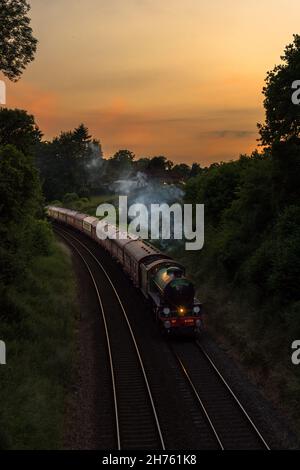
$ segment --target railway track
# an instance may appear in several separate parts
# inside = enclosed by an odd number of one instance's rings
[[[200,409],[206,418],[212,434],[215,438],[220,449],[225,450],[252,450],[257,449],[270,450],[269,446],[259,430],[242,404],[215,364],[213,360],[201,344],[199,340],[194,342],[174,343],[170,346],[180,369],[192,390],[196,401],[199,405]]]
[[[64,238],[83,259],[98,292],[100,287],[105,294],[104,299],[99,298],[99,305],[105,328],[107,348],[108,348],[114,404],[116,443],[117,449],[165,449],[170,433],[168,418],[165,411],[166,403],[160,395],[161,386],[147,352],[147,346],[141,345],[151,379],[151,389],[141,353],[125,308],[108,272],[96,256],[96,247],[89,249],[80,234],[74,235],[60,227],[55,229]],[[177,383],[181,396],[181,400],[192,418],[193,429],[189,426],[191,433],[197,432],[198,446],[190,445],[194,448],[223,449],[269,449],[268,444],[212,360],[199,341],[193,342],[171,341],[167,348],[176,359],[171,366],[176,371]],[[109,296],[111,302],[106,302]],[[165,419],[159,420],[158,416]]]
[[[101,263],[89,249],[79,240],[71,235],[66,231],[56,226],[54,231],[65,240],[79,256],[88,272],[96,292],[102,319],[104,325],[110,369],[112,394],[113,398],[115,438],[115,446],[118,450],[125,449],[160,449],[165,450],[165,445],[158,416],[144,365],[137,342],[124,307],[110,277]]]

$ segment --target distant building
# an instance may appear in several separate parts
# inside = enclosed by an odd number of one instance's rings
[[[120,179],[113,182],[112,187],[115,192],[127,194],[134,190],[143,188],[147,186],[148,186],[147,176],[140,172],[136,175],[136,176],[131,179]]]

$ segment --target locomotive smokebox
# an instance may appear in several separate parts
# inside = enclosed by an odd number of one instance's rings
[[[160,293],[164,298],[165,302],[177,308],[183,307],[187,308],[191,308],[193,306],[195,293],[194,287],[192,283],[187,279],[183,276],[183,272],[180,268],[176,267],[170,267],[168,268],[164,268],[158,271],[155,275],[153,279],[154,286],[158,289]]]

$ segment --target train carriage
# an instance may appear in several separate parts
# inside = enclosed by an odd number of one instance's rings
[[[93,223],[95,223],[99,222],[99,218],[98,220],[97,218],[92,216],[89,216],[84,219],[83,220],[83,231],[88,234],[88,235],[92,237]]]
[[[75,226],[75,217],[78,212],[73,210],[68,210],[66,217],[66,223],[72,226]]]
[[[48,215],[54,219],[57,219],[58,217],[58,212],[57,208],[53,207],[49,207],[48,205],[47,210]]]
[[[93,218],[95,219],[92,223],[92,228],[91,235],[93,239],[99,243],[99,240],[97,236],[97,227],[99,223],[100,222],[98,218]]]
[[[137,240],[138,238],[139,237],[127,233],[122,231],[118,231],[116,240],[112,240],[112,251],[113,255],[117,260],[120,263],[124,266],[124,252],[125,246],[126,246],[130,243]]]
[[[136,286],[140,286],[140,263],[146,258],[150,258],[161,259],[167,256],[163,254],[160,251],[141,240],[137,240],[124,246],[124,268],[131,278]]]
[[[83,223],[84,219],[88,217],[88,215],[86,214],[77,213],[74,217],[74,226],[81,231],[83,231]]]
[[[110,253],[112,252],[112,245],[113,237],[116,237],[117,229],[118,228],[104,220],[101,220],[97,225],[96,229],[97,233],[97,237],[99,241],[99,244],[102,246]]]
[[[66,214],[65,210],[60,210],[62,209],[58,210],[58,220],[63,221],[61,222],[66,222]]]

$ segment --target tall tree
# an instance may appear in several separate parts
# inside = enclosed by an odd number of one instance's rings
[[[23,110],[15,109],[8,109],[4,108],[0,110],[0,145],[14,145],[19,150],[26,154],[32,153],[34,146],[41,140],[42,134],[37,125],[35,124],[34,117]]]
[[[0,237],[1,241],[0,252],[0,263],[1,267],[0,280],[0,292],[2,293],[3,284],[8,284],[17,283],[24,275],[24,271],[35,253],[36,245],[40,243],[42,236],[41,232],[36,239],[36,236],[41,226],[38,220],[42,215],[43,201],[38,173],[33,163],[32,157],[25,155],[13,146],[9,145],[5,146],[0,146]],[[0,316],[6,313],[3,304],[3,299],[0,294]]]
[[[19,79],[27,65],[34,59],[37,45],[37,40],[33,35],[28,14],[30,7],[29,3],[25,0],[0,0],[0,70],[11,80],[15,81]]]
[[[295,80],[299,80],[300,76],[300,35],[294,35],[294,41],[286,47],[282,57],[281,55],[282,63],[278,65],[272,70],[268,72],[263,90],[264,98],[264,104],[266,116],[264,124],[258,124],[262,144],[266,145],[298,139],[300,138],[300,106],[292,103],[292,85]]]
[[[179,164],[176,164],[172,169],[172,176],[179,180],[185,180],[189,177],[191,172],[191,168],[187,164],[183,163]]]
[[[43,183],[43,189],[47,200],[61,199],[67,193],[77,193],[82,196],[90,194],[91,189],[95,190],[101,187],[102,182],[101,177],[103,172],[102,165],[102,154],[100,142],[92,139],[87,128],[82,124],[74,130],[67,132],[62,132],[59,137],[54,138],[52,142],[43,142],[38,145],[36,149],[36,159]]]
[[[73,134],[75,140],[81,143],[86,143],[91,142],[91,135],[89,135],[89,131],[87,127],[82,123],[78,126],[78,127],[74,129]]]
[[[271,71],[267,74],[265,87],[263,89],[263,93],[265,97],[264,104],[266,116],[265,123],[258,125],[261,137],[262,144],[269,147],[272,161],[272,170],[273,203],[277,210],[280,210],[288,204],[294,204],[299,200],[300,194],[299,180],[300,176],[300,106],[293,103],[292,96],[294,91],[292,87],[293,83],[300,78],[300,35],[294,35],[294,39],[292,43],[286,46],[282,58],[282,63],[278,65]]]
[[[192,165],[190,173],[190,174],[191,179],[192,177],[196,177],[202,170],[200,164],[196,162],[195,161]]]
[[[160,177],[164,176],[164,173],[171,170],[173,166],[173,163],[165,157],[163,156],[156,156],[151,159],[151,160],[148,166],[148,170],[151,175],[156,176],[160,176]]]
[[[123,178],[129,176],[133,168],[133,162],[135,157],[134,153],[126,149],[124,149],[116,152],[113,157],[108,160],[108,165],[107,172],[110,179],[116,179]]]

